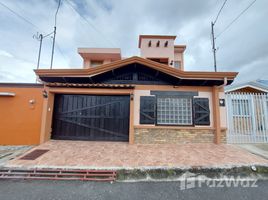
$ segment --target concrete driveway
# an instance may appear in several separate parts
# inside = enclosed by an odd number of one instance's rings
[[[139,168],[165,168],[169,167],[176,168],[205,167],[224,167],[258,165],[268,165],[268,160],[252,154],[247,151],[236,146],[223,144],[219,145],[211,144],[174,144],[132,145],[122,142],[101,142],[79,141],[73,141],[51,140],[30,150],[31,151],[38,149],[46,149],[50,151],[33,160],[22,160],[20,159],[23,155],[7,163],[7,167],[46,168],[77,168],[106,169]]]

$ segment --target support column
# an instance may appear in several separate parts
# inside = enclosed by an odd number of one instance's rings
[[[214,143],[216,144],[220,144],[221,142],[221,134],[220,119],[220,115],[219,98],[219,88],[218,90],[217,86],[214,86],[212,90],[213,107],[213,117],[215,133],[214,134]]]
[[[44,91],[46,91],[48,95],[47,98],[44,99],[43,106],[41,127],[40,140],[40,144],[41,144],[49,140],[50,140],[51,136],[51,132],[52,118],[53,113],[54,99],[54,94],[49,92],[47,87]]]
[[[134,144],[134,97],[133,95],[135,94],[130,94],[130,109],[129,124],[129,144]]]

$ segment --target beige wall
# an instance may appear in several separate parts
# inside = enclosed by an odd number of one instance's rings
[[[140,53],[142,58],[169,58],[169,64],[172,59],[174,62],[174,40],[172,39],[157,39],[143,38],[141,42]],[[156,48],[156,44],[159,40],[160,42],[160,46]],[[164,44],[167,40],[168,42],[168,47],[164,47]],[[148,44],[150,40],[152,42],[152,46],[150,47],[149,48]]]
[[[140,96],[151,96],[150,94],[150,90],[135,90],[134,93],[134,125],[140,125],[139,121],[140,105]],[[213,125],[213,113],[212,96],[212,92],[199,92],[197,97],[202,97],[207,98],[209,99],[210,117],[210,125],[205,127],[212,127]],[[175,88],[169,90],[173,90],[182,91],[180,88],[174,89]],[[194,90],[194,87],[191,89]],[[222,108],[223,112],[225,111]],[[200,126],[202,127],[204,127],[205,126]],[[198,127],[200,127],[199,126],[195,126]],[[150,125],[153,126],[155,125]],[[182,90],[184,91],[186,90]],[[148,126],[147,124],[146,126]]]
[[[134,125],[139,125],[139,121],[140,115],[139,117],[140,109],[140,96],[151,96],[150,94],[150,90],[134,90]]]
[[[225,107],[220,107],[220,117],[221,121],[220,122],[221,128],[227,128],[227,113],[226,108],[227,106],[225,101]],[[219,92],[219,99],[225,99],[225,93],[223,92]]]
[[[184,66],[183,53],[175,52],[174,55],[174,61],[180,61],[181,64],[180,69],[183,70],[184,70]]]
[[[174,62],[177,61],[181,62],[180,63],[180,69],[183,70],[184,68],[183,52],[181,52],[177,50],[175,50],[174,45],[174,41],[173,39],[151,38],[142,38],[141,40],[141,44],[140,51],[141,57],[146,58],[168,58],[168,63],[170,67],[174,67]],[[156,47],[156,45],[159,40],[160,42],[160,46],[158,47]],[[168,45],[166,48],[164,45],[166,41],[168,41]],[[149,42],[150,40],[151,42],[151,47],[148,46]],[[172,60],[173,62],[173,64],[171,66],[170,64]]]

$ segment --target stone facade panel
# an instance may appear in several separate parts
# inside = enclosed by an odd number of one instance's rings
[[[138,144],[176,144],[197,143],[213,143],[214,141],[214,130],[208,129],[197,130],[195,129],[173,129],[153,128],[135,128],[134,135],[135,133],[135,143]],[[221,141],[222,143],[226,143],[226,130],[224,130],[223,132],[222,130]]]

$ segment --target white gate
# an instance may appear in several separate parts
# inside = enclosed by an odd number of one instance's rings
[[[227,113],[228,122],[227,143],[268,143],[268,95],[266,94],[237,93],[226,93]]]

